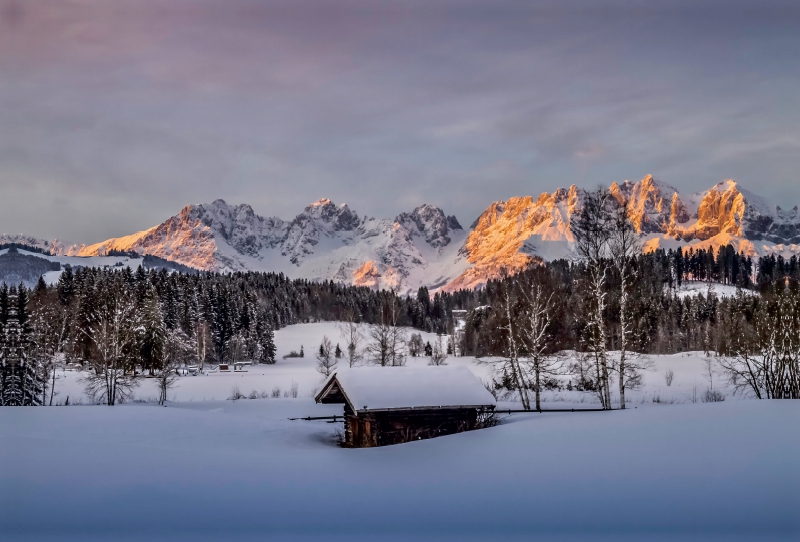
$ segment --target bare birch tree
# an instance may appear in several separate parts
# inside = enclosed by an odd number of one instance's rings
[[[155,374],[160,393],[159,400],[159,404],[162,405],[167,401],[167,395],[170,389],[172,389],[179,376],[177,371],[181,365],[185,364],[187,357],[193,353],[193,346],[191,342],[184,332],[179,327],[166,332],[161,362],[157,369],[155,370]]]
[[[405,364],[405,335],[402,329],[397,326],[398,318],[398,312],[396,306],[396,300],[393,295],[391,300],[382,305],[380,322],[370,326],[370,336],[372,340],[367,349],[375,363],[382,366],[401,366]]]
[[[525,371],[532,380],[535,397],[535,410],[541,411],[541,401],[542,375],[556,375],[561,364],[554,357],[548,354],[549,329],[551,324],[552,304],[552,295],[545,292],[541,284],[534,284],[529,288],[523,289],[527,307],[521,322],[521,328],[525,341],[526,358]]]
[[[359,328],[352,311],[346,311],[344,317],[344,321],[339,325],[340,334],[346,345],[346,357],[349,367],[353,367],[359,364],[363,359],[364,354],[362,345],[364,340],[364,336]]]
[[[604,316],[606,308],[606,285],[609,266],[608,257],[608,245],[610,232],[609,203],[609,195],[606,189],[599,189],[585,194],[581,211],[572,217],[571,228],[575,241],[575,249],[578,256],[586,262],[588,272],[587,285],[589,312],[588,317],[587,349],[591,352],[594,358],[599,397],[603,408],[611,409],[609,366],[607,348],[607,337]]]
[[[620,349],[617,369],[619,381],[620,409],[626,409],[625,402],[626,378],[630,372],[635,379],[636,375],[635,367],[626,365],[630,341],[634,330],[632,315],[629,308],[629,295],[637,276],[636,269],[633,264],[635,257],[642,252],[639,240],[639,235],[629,215],[629,202],[625,197],[614,212],[611,218],[611,229],[609,239],[610,254],[613,262],[616,266],[620,276]]]
[[[198,319],[195,321],[194,332],[192,339],[197,360],[200,365],[200,371],[204,370],[205,363],[208,358],[209,346],[211,342],[211,331],[208,322]]]
[[[324,335],[322,342],[316,355],[317,361],[317,371],[327,377],[334,371],[338,361],[334,356],[332,343],[328,337]]]
[[[525,379],[525,374],[520,359],[522,346],[519,339],[520,330],[516,324],[514,309],[515,299],[511,291],[511,286],[507,285],[501,296],[503,319],[505,325],[499,328],[505,332],[506,340],[506,355],[499,363],[498,369],[507,377],[514,389],[518,393],[524,410],[530,410],[530,400],[528,390],[529,386]]]

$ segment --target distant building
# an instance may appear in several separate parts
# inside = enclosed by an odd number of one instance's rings
[[[469,311],[461,309],[454,309],[451,311],[454,322],[462,322],[466,320]]]
[[[344,405],[345,425],[344,446],[349,447],[371,447],[402,443],[480,428],[485,419],[495,408],[496,402],[477,377],[467,367],[432,367],[402,367],[394,368],[374,367],[343,370],[331,375],[315,398],[317,403]]]

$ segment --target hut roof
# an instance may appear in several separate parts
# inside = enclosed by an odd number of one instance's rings
[[[475,375],[466,367],[425,366],[427,367],[369,367],[340,370],[331,375],[315,398],[316,402],[337,403],[348,403],[354,412],[365,411],[423,409],[495,406],[495,400]]]

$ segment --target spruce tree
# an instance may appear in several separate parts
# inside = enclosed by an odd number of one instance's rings
[[[140,311],[143,330],[139,350],[141,359],[142,369],[148,371],[152,374],[154,370],[160,367],[167,330],[156,290],[152,285],[148,284]]]
[[[34,296],[39,296],[43,294],[47,291],[47,285],[43,277],[44,276],[40,276],[34,289]]]
[[[274,334],[271,328],[267,325],[261,337],[260,348],[260,356],[259,363],[274,364],[276,361],[276,348],[274,342]]]
[[[64,305],[69,305],[74,295],[74,279],[71,266],[65,266],[65,268],[60,275],[57,287],[60,302]]]
[[[11,288],[7,294],[7,319],[4,325],[0,358],[2,358],[2,394],[0,400],[4,406],[21,406],[41,404],[43,393],[42,384],[33,362],[28,360],[29,332],[27,308],[28,296],[27,289],[21,284],[19,288]]]
[[[74,353],[82,360],[86,361],[90,359],[92,355],[93,347],[90,334],[91,328],[97,316],[97,302],[93,276],[89,270],[81,270],[76,278],[80,277],[80,288],[76,289],[77,307],[75,322]]]

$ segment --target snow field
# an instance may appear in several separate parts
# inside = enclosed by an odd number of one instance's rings
[[[179,403],[165,407],[138,405],[0,409],[0,539],[17,540],[474,540],[793,540],[800,531],[799,500],[800,403],[788,401],[740,401],[631,409],[627,411],[514,415],[497,427],[401,445],[371,449],[342,449],[333,445],[338,424],[287,420],[310,413],[322,415],[340,411],[338,405],[314,405],[311,399]]]
[[[172,402],[214,401],[224,400],[231,396],[234,387],[247,396],[253,393],[271,395],[274,388],[280,389],[281,397],[296,384],[299,397],[306,398],[315,396],[325,379],[316,369],[315,355],[324,336],[345,350],[345,343],[340,334],[340,324],[336,322],[323,322],[289,326],[275,332],[278,362],[274,365],[254,365],[247,367],[247,372],[209,373],[204,375],[180,377],[168,396]],[[626,391],[627,402],[633,405],[660,403],[684,403],[700,401],[700,397],[711,384],[705,373],[704,352],[692,352],[679,354],[647,357],[653,368],[643,372],[643,385],[640,389]],[[58,371],[54,404],[64,403],[68,396],[72,404],[89,402],[80,379],[82,373],[74,371]],[[543,392],[543,400],[554,408],[572,405],[599,402],[592,393],[562,390]],[[484,382],[492,380],[496,358],[450,357],[446,360],[449,366],[466,366]],[[155,401],[158,396],[155,380],[144,378],[134,394],[135,399],[141,401]],[[712,356],[713,387],[726,395],[726,400],[737,399],[725,385]],[[427,365],[428,357],[408,357],[406,365],[410,367]],[[437,335],[409,329],[406,334],[420,333],[424,341],[434,343]],[[299,351],[302,345],[304,349],[305,358],[282,358],[291,351]],[[672,386],[667,386],[664,373],[668,370],[673,372]],[[612,381],[612,400],[618,404],[617,385]],[[368,327],[362,326],[362,333],[368,338]],[[339,359],[340,366],[346,366],[346,359]],[[569,377],[558,377],[565,385]],[[402,370],[402,368],[387,368],[387,370]],[[519,408],[518,402],[510,408]]]
[[[324,322],[289,326],[275,332],[275,342],[277,350],[277,363],[273,365],[257,365],[247,366],[247,372],[211,372],[204,375],[180,377],[168,396],[171,401],[181,402],[223,400],[231,396],[234,385],[247,396],[253,391],[271,393],[274,388],[278,388],[283,392],[291,390],[292,385],[296,383],[299,397],[313,397],[326,379],[316,369],[317,361],[315,355],[324,336],[329,338],[335,346],[338,342],[342,350],[346,350],[346,344],[340,334],[340,324],[336,322]],[[82,373],[74,371],[58,371],[55,402],[63,403],[68,395],[71,403],[79,402],[88,403],[89,399],[84,395],[84,387],[80,380]],[[134,394],[134,398],[143,402],[158,397],[155,380],[144,378]],[[475,364],[474,358],[451,358],[447,359],[450,365],[467,366],[483,379],[488,378],[489,367]],[[408,357],[407,366],[426,366],[429,359],[422,357],[414,358]],[[409,328],[407,334],[420,333],[425,341],[434,342],[436,334],[416,331]],[[303,358],[283,358],[292,351],[299,352],[302,345],[305,354]],[[367,342],[368,326],[362,326],[362,332]],[[345,367],[348,362],[343,358],[339,360],[340,367]]]
[[[701,294],[707,296],[709,288],[709,284],[704,281],[684,281],[679,288],[676,288],[676,293],[679,298],[692,297]],[[737,292],[737,286],[728,284],[719,284],[713,283],[712,288],[713,292],[719,297],[734,297]],[[757,292],[744,289],[744,293],[756,296]]]
[[[288,418],[341,414],[341,405],[316,405],[311,397],[324,380],[316,371],[314,354],[324,335],[340,342],[337,323],[292,325],[275,333],[279,362],[272,366],[251,366],[248,373],[221,373],[180,379],[166,408],[153,403],[61,408],[0,408],[0,540],[336,540],[788,540],[796,540],[800,529],[800,431],[800,402],[743,400],[693,404],[689,397],[695,386],[700,394],[708,386],[702,352],[650,358],[656,368],[644,374],[643,389],[631,393],[628,411],[506,415],[499,427],[376,449],[341,449],[335,443],[342,424]],[[289,389],[293,381],[299,388],[298,397],[227,401],[234,384],[246,395],[252,390]],[[545,393],[545,409],[597,402],[589,393],[559,391]],[[57,383],[58,400],[83,393],[77,374],[69,372]],[[469,358],[448,358],[449,365],[467,367],[483,380],[489,377],[492,366]],[[140,399],[157,395],[152,381],[145,381],[136,393]],[[306,358],[281,359],[303,344]],[[675,373],[672,385],[667,387],[663,373],[668,367]],[[426,365],[426,358],[409,358],[408,366]],[[519,403],[503,402],[499,408],[519,408]],[[715,380],[714,389],[726,389]]]

